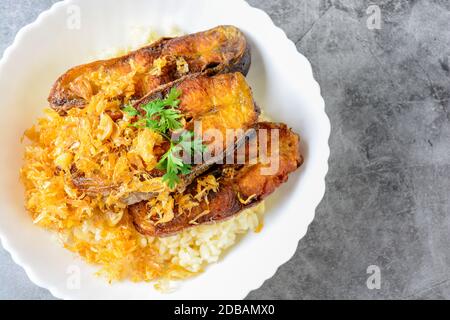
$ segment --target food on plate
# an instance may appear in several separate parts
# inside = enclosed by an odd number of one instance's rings
[[[139,99],[159,86],[179,79],[189,74],[205,72],[233,72],[238,71],[246,75],[250,66],[250,48],[242,32],[234,26],[218,26],[218,27],[202,32],[175,38],[163,38],[147,46],[121,57],[108,60],[98,61],[72,68],[60,77],[54,85],[48,99],[51,107],[62,114],[74,107],[85,107],[92,97],[100,93],[112,99],[118,99],[127,102]]]
[[[176,129],[185,129],[193,133],[195,122],[202,124],[197,133],[202,134],[211,129],[218,130],[224,138],[228,129],[241,129],[245,131],[254,125],[258,118],[259,112],[253,100],[251,89],[246,82],[244,76],[237,72],[212,76],[202,75],[190,76],[182,82],[162,87],[152,92],[131,107],[131,111],[134,116],[132,120],[136,125],[147,118],[138,117],[155,106],[155,101],[161,101],[172,92],[177,92],[181,95],[176,98],[179,102],[178,110],[183,116],[183,120]],[[177,190],[181,191],[215,162],[218,157],[222,158],[228,153],[234,151],[234,146],[241,142],[235,141],[228,149],[224,141],[202,141],[211,155],[210,160],[192,166],[189,173],[179,175],[180,180],[177,185]],[[101,194],[106,197],[110,192],[124,186],[114,184],[110,184],[98,176],[86,177],[85,173],[77,169],[75,164],[71,168],[73,176],[73,184],[79,190],[91,195]],[[123,200],[126,204],[130,205],[157,195],[156,192],[146,193],[137,189],[127,194]],[[168,151],[170,144],[164,141],[157,145],[157,155],[162,155]],[[163,171],[157,168],[147,170],[150,177],[160,177],[164,175]],[[222,150],[219,154],[215,153],[216,149]],[[220,148],[216,148],[217,143],[221,143]],[[176,117],[180,116],[177,112]]]
[[[268,160],[265,164],[260,161],[254,161],[248,156],[253,152],[249,152],[250,143],[246,151],[245,164],[227,165],[222,165],[200,178],[183,193],[177,196],[175,207],[176,217],[168,222],[158,224],[152,215],[152,204],[144,201],[130,207],[129,211],[139,232],[151,236],[169,236],[187,228],[194,227],[200,224],[209,224],[230,218],[245,209],[255,206],[272,193],[283,183],[287,181],[288,175],[294,171],[302,164],[303,160],[299,150],[299,137],[283,124],[262,122],[256,125],[256,135],[251,136],[256,140],[258,131],[262,129],[268,130],[268,136],[264,143],[264,148],[271,150],[271,134],[275,128],[279,137],[279,146],[276,150],[277,154],[268,154]],[[261,174],[261,169],[270,167],[275,164],[270,161],[277,161],[276,170],[270,175]],[[201,187],[205,182],[214,185],[208,193],[200,193]],[[260,150],[262,141],[258,141],[254,148]],[[186,201],[190,202],[186,210]],[[257,155],[258,151],[252,154]]]
[[[250,65],[250,50],[243,33],[234,26],[220,26],[207,31],[171,39],[164,38],[124,56],[73,68],[58,79],[52,89],[44,116],[25,132],[26,144],[21,176],[25,189],[25,206],[32,218],[34,224],[54,232],[64,247],[101,268],[99,273],[111,280],[153,281],[163,279],[183,279],[199,273],[209,264],[218,261],[221,255],[249,230],[260,231],[263,225],[264,199],[274,192],[303,162],[299,144],[299,136],[284,124],[263,121],[245,77]]]

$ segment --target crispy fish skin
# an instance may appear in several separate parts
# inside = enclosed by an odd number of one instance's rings
[[[170,222],[158,224],[147,217],[148,207],[145,201],[139,203],[129,207],[129,212],[133,218],[136,229],[144,235],[163,237],[175,234],[187,228],[202,224],[209,224],[230,218],[240,212],[257,204],[274,192],[281,184],[287,181],[288,175],[298,169],[303,162],[299,145],[300,137],[283,124],[263,122],[257,125],[256,129],[277,129],[279,133],[278,169],[274,175],[261,175],[261,169],[269,165],[258,163],[253,165],[249,164],[241,165],[232,165],[236,172],[234,176],[230,177],[224,174],[224,170],[231,167],[227,165],[219,167],[223,175],[219,178],[220,184],[218,192],[214,193],[210,192],[208,196],[208,201],[202,200],[198,206],[175,216]],[[195,196],[195,182],[185,191]],[[267,147],[270,151],[270,141]]]
[[[243,33],[237,28],[233,26],[218,26],[218,27],[202,32],[175,38],[163,38],[156,42],[124,56],[108,60],[102,60],[75,67],[69,70],[56,81],[51,90],[48,100],[51,107],[61,114],[65,114],[70,109],[74,107],[84,107],[89,101],[90,96],[98,89],[94,84],[89,82],[84,76],[103,69],[104,72],[117,72],[124,75],[130,73],[132,69],[131,63],[136,64],[147,70],[151,69],[156,59],[163,58],[167,60],[167,65],[162,69],[161,74],[153,75],[149,72],[139,77],[135,85],[136,91],[133,99],[137,100],[158,87],[186,76],[178,72],[176,64],[178,58],[183,58],[188,64],[189,74],[201,73],[207,70],[217,73],[233,72],[238,71],[246,75],[249,69],[251,61],[250,48]]]
[[[175,85],[171,85],[155,91],[138,102],[134,106],[139,110],[141,106],[155,99],[165,96],[172,87],[179,89],[182,93],[180,97],[180,105],[179,109],[186,119],[185,129],[194,130],[194,121],[202,122],[202,132],[211,129],[218,130],[224,138],[228,129],[241,129],[245,131],[256,124],[259,114],[259,110],[254,102],[251,89],[247,83],[244,76],[239,72],[211,76],[203,75],[191,76]],[[189,174],[181,176],[181,180],[177,187],[178,192],[182,192],[197,176],[209,169],[218,158],[222,159],[224,155],[233,152],[238,141],[229,145],[223,140],[219,150],[223,150],[223,153],[215,154],[215,143],[221,142],[210,141],[205,143],[211,151],[211,159],[192,166],[192,170]],[[115,187],[109,188],[103,185],[98,180],[87,179],[81,176],[74,176],[73,183],[78,190],[92,194],[97,190],[105,196]],[[152,198],[155,194],[135,193],[123,200],[126,204],[130,205],[143,200]],[[149,173],[156,178],[162,176],[165,172],[156,169]],[[163,150],[158,153],[162,156],[167,150],[169,144],[162,146]]]

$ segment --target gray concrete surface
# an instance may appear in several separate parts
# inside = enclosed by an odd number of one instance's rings
[[[327,191],[306,236],[301,240],[296,255],[259,289],[248,294],[251,299],[450,299],[450,196],[450,114],[449,109],[450,87],[450,0],[388,1],[320,0],[249,0],[251,4],[266,11],[311,62],[326,102],[326,109],[332,123],[330,170],[327,179]],[[0,0],[0,51],[4,50],[12,41],[15,33],[56,0]],[[9,254],[0,249],[0,299],[49,299],[52,295],[30,283],[23,271],[11,261]],[[381,289],[369,290],[366,284],[368,265],[377,265],[381,272]],[[381,10],[381,29],[368,29],[366,20],[372,15],[366,11],[370,4],[377,4]]]

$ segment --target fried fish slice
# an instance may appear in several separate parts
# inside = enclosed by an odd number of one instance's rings
[[[154,217],[148,217],[149,209],[145,201],[139,203],[129,207],[129,212],[133,217],[136,230],[145,235],[163,237],[175,234],[187,228],[202,224],[209,224],[230,218],[240,212],[257,204],[271,194],[283,183],[287,181],[288,175],[298,169],[304,161],[300,153],[299,136],[282,124],[264,122],[257,125],[258,134],[264,128],[268,133],[267,143],[259,141],[257,147],[259,151],[264,144],[267,150],[271,150],[272,134],[277,130],[279,138],[279,147],[268,153],[270,161],[264,164],[260,162],[250,165],[250,158],[247,151],[247,162],[243,165],[230,165],[219,166],[219,187],[216,193],[209,193],[208,198],[200,202],[189,211],[180,211],[176,204],[175,211],[179,213],[169,222],[157,224]],[[195,197],[196,191],[195,181],[184,193]],[[277,168],[273,174],[265,175],[261,169],[268,168],[273,165]],[[235,174],[230,175],[230,169]],[[273,163],[278,161],[278,166]]]
[[[201,75],[191,76],[174,85],[167,86],[154,92],[135,104],[138,110],[147,103],[157,98],[165,96],[170,89],[175,87],[181,92],[179,109],[185,118],[185,129],[193,130],[195,121],[201,124],[201,133],[205,133],[211,129],[216,130],[222,137],[226,137],[227,130],[234,129],[241,129],[245,131],[256,124],[259,114],[259,110],[254,102],[251,90],[242,74],[238,72],[211,76]],[[231,144],[224,139],[220,142],[213,139],[203,142],[207,146],[210,157],[201,163],[193,165],[190,173],[182,176],[177,188],[181,192],[199,175],[206,171],[212,164],[225,155],[234,151],[236,145],[241,144],[241,139],[236,138]],[[99,179],[87,179],[78,174],[73,176],[73,184],[79,190],[93,195],[97,190],[105,196],[117,187],[103,185]],[[149,198],[155,195],[137,192],[122,200],[129,205]],[[161,176],[165,173],[155,169],[150,174],[155,177]],[[159,146],[159,155],[164,154],[169,145]],[[221,144],[220,148],[216,148],[217,144]]]
[[[218,26],[218,27],[202,32],[175,38],[163,38],[156,42],[124,56],[108,60],[98,61],[72,68],[60,77],[54,85],[48,99],[50,106],[62,115],[74,107],[83,107],[88,104],[90,98],[102,89],[95,80],[95,75],[101,72],[108,75],[123,76],[128,75],[136,69],[142,70],[133,76],[133,83],[135,90],[133,99],[138,100],[159,86],[181,78],[189,74],[201,73],[208,69],[215,73],[234,72],[238,71],[246,75],[249,69],[251,59],[250,50],[245,37],[239,29],[233,26]]]

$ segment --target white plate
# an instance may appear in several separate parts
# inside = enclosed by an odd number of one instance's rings
[[[20,31],[11,47],[6,50],[0,65],[0,92],[1,96],[0,141],[0,234],[3,246],[10,252],[15,262],[24,268],[30,279],[36,284],[49,290],[55,297],[71,299],[89,299],[93,298],[120,299],[241,299],[275,273],[278,267],[292,257],[299,241],[305,234],[325,190],[325,176],[328,168],[330,123],[325,113],[319,86],[313,77],[310,64],[304,56],[298,53],[294,44],[288,39],[283,31],[275,26],[267,14],[241,0],[214,1],[208,0],[95,0],[70,0],[55,4],[51,9],[41,14],[37,20]],[[202,275],[184,282],[174,293],[164,294],[154,290],[152,284],[123,282],[110,285],[93,274],[96,269],[89,266],[57,244],[47,232],[34,226],[23,207],[23,190],[18,179],[23,151],[20,139],[25,129],[31,126],[46,105],[46,100],[50,87],[57,77],[71,67],[88,61],[95,53],[107,48],[124,46],[131,40],[126,37],[129,26],[157,26],[161,32],[175,24],[187,33],[205,30],[220,24],[232,24],[242,29],[252,44],[253,62],[248,80],[253,89],[256,101],[272,119],[286,123],[302,136],[305,162],[301,169],[291,176],[288,183],[280,188],[269,200],[264,230],[258,234],[250,233],[218,263],[211,266]],[[80,289],[73,288],[70,284],[73,266],[79,266],[81,274]],[[78,7],[81,19],[81,29],[69,29],[67,25],[77,26],[71,18],[78,14]]]

